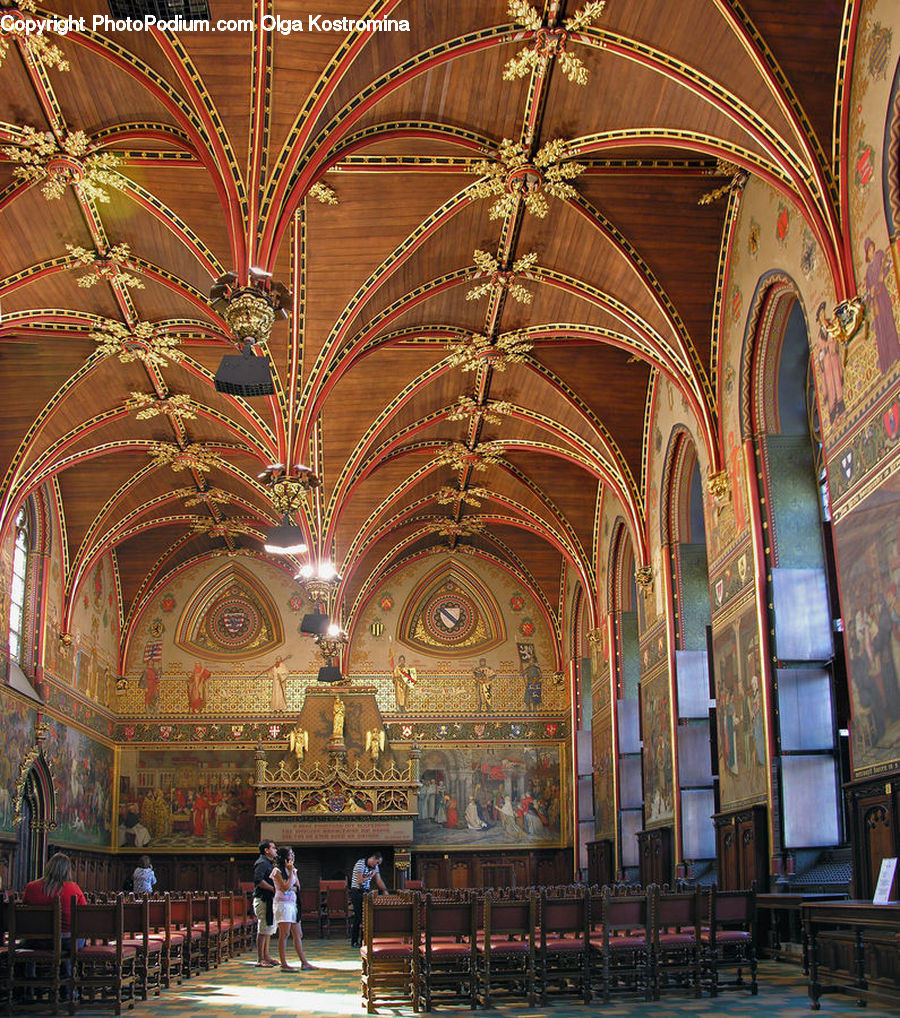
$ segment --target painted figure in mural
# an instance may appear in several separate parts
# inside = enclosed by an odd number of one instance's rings
[[[446,827],[449,829],[455,829],[459,824],[458,803],[456,798],[451,795],[445,795],[446,811]]]
[[[754,755],[756,764],[760,767],[765,767],[765,737],[758,675],[754,673],[750,680],[750,696],[748,702],[748,729],[746,736],[753,744],[755,753],[751,753],[748,744],[747,759],[748,763],[752,762]]]
[[[211,673],[203,665],[200,661],[196,661],[189,682],[189,694],[188,692],[189,706],[191,711],[200,711],[204,708],[206,700],[206,685]]]
[[[159,676],[154,663],[152,660],[147,660],[140,682],[140,686],[144,689],[145,701],[145,707],[148,712],[158,710],[159,702]]]
[[[478,712],[487,712],[492,710],[492,684],[497,673],[486,664],[486,659],[482,657],[473,671],[473,675],[476,684],[477,708]]]
[[[419,794],[419,814],[422,819],[433,820],[435,804],[434,802],[436,785],[434,777],[428,777],[424,782],[421,790]]]
[[[525,685],[525,705],[527,710],[532,713],[536,711],[540,706],[542,702],[542,673],[540,668],[535,662],[527,666],[524,671]]]
[[[866,238],[864,245],[866,268],[865,278],[866,302],[875,334],[879,368],[882,373],[886,373],[900,357],[900,347],[892,305],[886,282],[891,269],[891,260],[885,257],[885,251],[876,251],[874,241],[870,238]]]
[[[340,696],[335,696],[333,704],[333,716],[332,737],[337,740],[343,739],[344,732],[345,712],[345,706],[344,702]]]
[[[470,830],[479,830],[486,829],[489,825],[480,817],[478,806],[474,796],[470,796],[465,812],[466,827]]]
[[[273,664],[267,671],[272,673],[271,712],[287,712],[286,689],[288,670],[284,657],[278,656]]]
[[[398,710],[404,712],[407,706],[409,689],[416,685],[417,681],[416,668],[408,668],[406,664],[405,655],[401,654],[395,663],[393,643],[391,639],[389,661],[394,687],[396,701]]]
[[[816,346],[816,356],[823,385],[824,401],[830,424],[845,410],[842,354],[837,339],[830,334],[827,327],[826,303],[822,301],[816,311],[816,319],[818,326],[818,338]]]
[[[502,825],[506,834],[514,838],[518,839],[522,836],[522,832],[519,827],[516,820],[516,812],[513,808],[511,802],[511,797],[507,794],[503,799],[499,812]]]
[[[736,531],[740,534],[744,533],[747,523],[744,496],[743,458],[741,443],[735,440],[734,432],[730,431],[728,437],[728,473],[731,484],[731,495]]]

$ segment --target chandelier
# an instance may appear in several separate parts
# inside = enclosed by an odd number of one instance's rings
[[[290,473],[283,463],[269,464],[257,477],[267,480],[274,508],[281,518],[280,524],[268,531],[264,546],[266,551],[272,554],[301,554],[307,551],[304,530],[292,523],[291,516],[301,510],[305,502],[306,492],[322,483],[309,466],[297,464]]]
[[[348,633],[336,623],[331,623],[324,633],[315,636],[314,640],[327,666],[334,658],[339,656],[348,642]]]
[[[303,566],[295,576],[301,587],[314,603],[326,603],[342,578],[332,563],[324,559],[315,566],[309,563]]]

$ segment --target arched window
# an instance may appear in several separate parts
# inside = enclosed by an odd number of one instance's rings
[[[16,523],[13,563],[13,572],[10,593],[9,649],[10,659],[21,665],[25,646],[24,634],[25,620],[26,587],[29,553],[31,545],[28,509],[24,505],[17,516]]]

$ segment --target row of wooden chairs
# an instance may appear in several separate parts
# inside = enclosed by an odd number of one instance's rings
[[[136,999],[160,994],[162,989],[218,965],[223,958],[238,954],[255,943],[256,921],[244,894],[197,894],[146,896],[96,893],[85,905],[72,902],[71,934],[64,942],[61,937],[59,900],[48,906],[25,905],[14,898],[3,904],[0,919],[0,998],[9,1013],[39,1009],[57,1014],[62,1003],[73,1013],[80,1007],[110,1006],[119,1015],[123,1006],[133,1007]]]
[[[405,892],[379,898],[374,894],[365,896],[361,989],[369,1014],[382,1005],[413,1004],[413,1009],[430,1011],[437,1002],[490,1007],[498,994],[521,999],[531,1006],[562,994],[574,994],[585,1002],[629,996],[651,1001],[672,990],[700,995],[705,990],[713,996],[730,987],[757,994],[754,892],[664,891],[656,886],[622,895],[612,888],[567,887],[503,893]]]

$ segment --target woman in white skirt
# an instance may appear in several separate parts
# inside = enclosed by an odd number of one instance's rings
[[[287,964],[286,951],[288,937],[292,934],[295,947],[303,970],[315,968],[305,956],[302,946],[302,932],[299,920],[297,902],[299,882],[294,866],[294,851],[287,847],[280,847],[277,854],[276,865],[271,874],[275,889],[273,904],[274,921],[278,926],[278,945],[281,968],[286,971],[297,971],[294,967]]]

